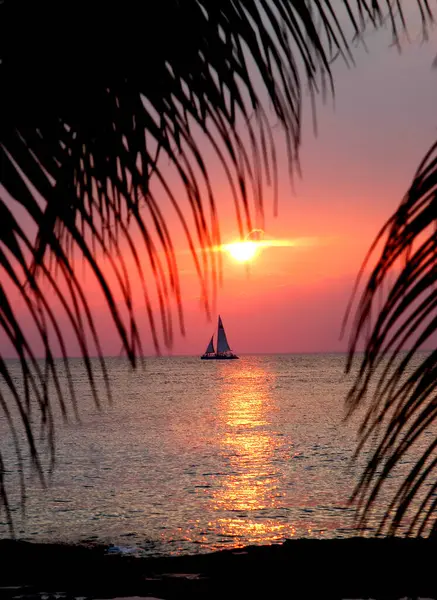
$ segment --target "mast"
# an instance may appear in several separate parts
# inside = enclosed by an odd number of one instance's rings
[[[223,353],[231,351],[230,347],[227,340],[221,317],[219,315],[218,320],[218,328],[217,349],[217,353]]]

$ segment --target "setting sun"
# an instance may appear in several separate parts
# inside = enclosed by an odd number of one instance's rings
[[[226,248],[232,257],[236,260],[240,262],[246,262],[254,258],[257,252],[257,244],[252,241],[244,241],[226,245]]]
[[[253,259],[263,250],[267,248],[282,248],[289,247],[294,248],[299,247],[320,245],[321,241],[320,238],[310,237],[301,237],[292,239],[248,239],[214,247],[210,250],[217,252],[226,252],[234,259],[239,262],[247,262]],[[257,234],[259,230],[254,230],[250,235]]]

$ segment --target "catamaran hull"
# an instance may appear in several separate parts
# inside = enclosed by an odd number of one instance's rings
[[[201,356],[200,358],[203,360],[228,360],[239,359],[239,357],[235,355],[227,356],[221,356],[217,355],[219,356]]]

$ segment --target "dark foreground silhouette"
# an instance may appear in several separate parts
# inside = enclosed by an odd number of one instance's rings
[[[94,598],[112,598],[118,596],[151,596],[164,599],[181,598],[300,598],[316,598],[325,600],[332,598],[437,598],[436,540],[391,538],[383,539],[352,538],[341,540],[290,540],[281,545],[250,547],[201,555],[157,558],[138,558],[109,554],[106,547],[71,546],[55,544],[36,544],[6,540],[0,540],[0,598],[10,599],[19,596],[27,598],[43,592],[49,597],[51,593],[62,592],[71,597]]]

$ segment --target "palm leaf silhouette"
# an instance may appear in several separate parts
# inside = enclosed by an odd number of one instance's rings
[[[19,357],[23,379],[16,382],[6,361],[0,357],[0,372],[7,389],[1,392],[0,402],[11,428],[19,463],[23,462],[19,428],[24,430],[35,467],[44,481],[31,417],[35,409],[54,458],[54,405],[48,389],[52,383],[62,414],[67,418],[76,403],[64,330],[58,322],[60,314],[73,332],[84,360],[95,399],[99,403],[91,354],[96,352],[107,381],[99,337],[85,287],[77,272],[77,257],[86,262],[104,297],[125,352],[133,366],[142,352],[127,261],[129,255],[140,283],[155,348],[173,343],[175,308],[179,330],[185,331],[177,263],[167,218],[169,206],[176,214],[187,240],[199,278],[205,310],[209,310],[220,275],[220,263],[210,248],[220,244],[218,204],[203,149],[207,143],[226,173],[241,234],[252,229],[256,219],[262,219],[266,184],[272,186],[273,201],[276,205],[276,139],[271,132],[271,114],[277,119],[287,148],[290,172],[297,168],[301,129],[302,89],[307,89],[312,99],[332,83],[330,63],[338,55],[351,62],[347,30],[358,39],[366,28],[390,24],[395,41],[405,24],[400,2],[359,0],[342,2],[289,0],[230,1],[170,0],[144,4],[129,2],[97,13],[86,3],[62,3],[62,10],[50,4],[5,1],[0,4],[0,125],[1,328]],[[44,352],[44,362],[38,361],[26,328],[18,321],[15,300],[17,296],[25,306]],[[61,353],[70,394],[62,388],[53,347]],[[424,26],[431,16],[427,0],[417,0]],[[8,512],[3,462],[0,454],[0,491]],[[158,307],[158,318],[153,310],[155,299]]]
[[[383,242],[383,248],[359,302],[351,348],[349,367],[360,336],[366,329],[370,329],[358,375],[348,398],[351,411],[361,402],[371,386],[375,386],[367,413],[361,427],[359,452],[370,439],[377,442],[367,467],[354,493],[360,509],[360,521],[363,526],[382,487],[398,464],[430,428],[437,415],[436,390],[437,354],[435,350],[426,355],[416,355],[425,342],[432,343],[437,326],[436,312],[437,304],[436,287],[437,275],[435,221],[437,213],[437,144],[432,147],[420,166],[402,203],[380,233],[376,243]],[[422,533],[431,529],[430,521],[437,505],[435,497],[437,485],[433,478],[437,460],[435,456],[437,441],[433,435],[392,499],[380,527],[380,531],[396,532],[417,497],[417,502],[409,517],[408,533]],[[410,348],[406,353],[403,349],[406,345]],[[382,290],[384,301],[380,302]],[[377,315],[372,323],[372,314]]]

